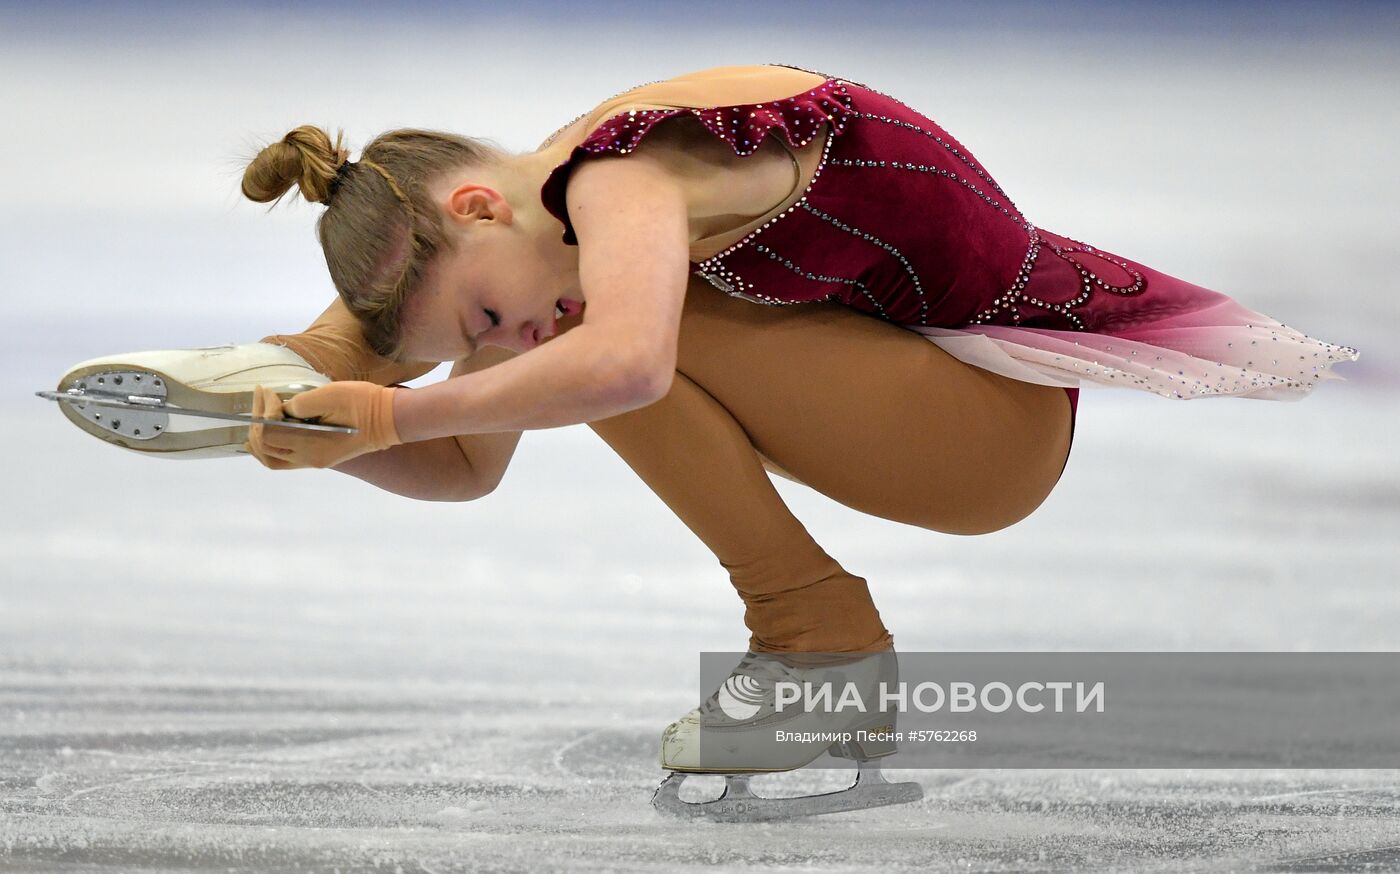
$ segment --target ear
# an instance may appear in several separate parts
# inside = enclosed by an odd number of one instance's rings
[[[513,213],[507,200],[499,191],[483,184],[472,182],[464,182],[456,187],[449,193],[447,201],[447,216],[452,222],[462,225],[469,225],[479,221],[495,221],[507,224],[511,222]]]

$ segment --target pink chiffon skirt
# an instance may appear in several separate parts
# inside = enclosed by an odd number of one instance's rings
[[[1130,260],[1039,229],[1043,237],[1079,247],[1072,255],[1043,251],[1028,284],[1047,302],[1070,299],[1079,292],[1079,267],[1086,265],[1100,276],[1119,275],[1126,284],[1131,282],[1128,267],[1146,279],[1144,292],[1131,298],[1101,293],[1076,311],[1085,323],[1084,331],[980,324],[946,328],[904,325],[964,362],[1017,380],[1068,388],[1088,383],[1150,392],[1169,398],[1237,397],[1276,400],[1300,400],[1323,380],[1345,379],[1329,369],[1337,362],[1358,360],[1358,350],[1317,340],[1264,314],[1248,309],[1228,296],[1172,277]],[[1064,297],[1053,296],[1058,285]]]

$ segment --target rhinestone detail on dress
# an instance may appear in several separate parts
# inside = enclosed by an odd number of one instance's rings
[[[849,98],[839,80],[830,80],[801,94],[769,102],[705,108],[677,108],[625,111],[602,122],[581,146],[588,151],[595,153],[614,151],[624,154],[634,149],[650,129],[662,119],[687,113],[696,117],[710,131],[730,144],[738,155],[750,155],[759,147],[770,130],[779,129],[794,148],[803,148],[822,131],[825,122],[830,121],[838,132],[843,128],[846,116],[850,114]]]
[[[724,264],[724,259],[750,243],[767,228],[799,208],[805,207],[807,200],[828,162],[833,138],[845,130],[846,115],[850,112],[850,97],[846,90],[844,80],[830,79],[814,91],[829,89],[836,97],[836,104],[841,109],[827,116],[832,128],[824,140],[822,155],[811,179],[799,200],[722,251],[700,262],[695,272],[717,288],[732,296],[767,305],[787,305],[814,302],[788,300],[754,291],[753,284],[745,281]],[[812,140],[810,135],[804,142],[793,145],[803,146]]]
[[[1129,367],[1112,367],[1093,358],[1091,366],[1078,359],[1071,359],[1069,363],[1057,365],[1067,370],[1077,370],[1076,365],[1082,365],[1084,374],[1102,375],[1116,381],[1118,376],[1125,376],[1124,382],[1166,397],[1181,399],[1193,396],[1228,395],[1234,396],[1251,389],[1274,387],[1294,388],[1307,392],[1312,390],[1330,365],[1337,362],[1358,359],[1359,353],[1355,347],[1327,343],[1292,329],[1280,322],[1276,326],[1287,329],[1285,345],[1291,349],[1314,347],[1322,349],[1311,353],[1313,359],[1322,358],[1324,363],[1312,365],[1310,374],[1306,365],[1309,356],[1300,353],[1297,358],[1305,364],[1298,372],[1299,379],[1248,369],[1256,366],[1255,360],[1246,360],[1245,366],[1227,365],[1222,362],[1197,361],[1203,365],[1212,363],[1221,370],[1239,371],[1239,376],[1229,385],[1225,385],[1226,375],[1217,373],[1214,384],[1208,383],[1212,373],[1201,372],[1202,379],[1190,379],[1194,375],[1178,368],[1173,376],[1156,363],[1164,360],[1162,355],[1152,356],[1153,362],[1148,364],[1135,350],[1127,349],[1129,355],[1126,359],[1120,354],[1113,356]],[[1268,329],[1269,334],[1267,347],[1279,341],[1280,333],[1271,326],[1247,323],[1242,327],[1252,330]],[[1179,383],[1182,389],[1164,388],[1154,385],[1152,378],[1141,375],[1143,370],[1164,377],[1168,383]],[[1279,366],[1279,359],[1272,353],[1259,350],[1268,362],[1270,366]],[[1249,347],[1259,347],[1259,339],[1250,339]],[[1055,355],[1053,361],[1064,362],[1064,356]],[[1112,352],[1113,346],[1104,346],[1104,353]],[[1235,343],[1226,343],[1227,349]]]
[[[1041,300],[1025,292],[1043,241],[1035,227],[1030,227],[1030,245],[1017,277],[1011,287],[986,308],[971,319],[971,324],[986,324],[1003,311],[1010,312],[1013,324],[1019,324],[1022,318],[1021,305],[1035,306],[1064,316],[1076,330],[1086,330],[1083,320],[1071,310],[1084,304],[1090,299],[1094,286],[1111,293],[1128,296],[1142,293],[1146,289],[1143,275],[1126,263],[1077,240],[1074,246],[1061,246],[1052,242],[1048,244],[1054,254],[1073,266],[1081,276],[1081,289],[1077,297],[1057,303]],[[1133,278],[1133,283],[1125,286],[1112,285],[1069,255],[1075,253],[1092,254],[1118,266]]]
[[[825,282],[833,282],[853,286],[865,296],[873,305],[882,317],[888,318],[883,306],[879,301],[860,280],[818,274],[804,270],[789,259],[784,258],[770,248],[762,244],[755,244],[754,251],[767,255],[772,260],[776,261],[792,271],[812,281]],[[824,302],[837,298],[836,294],[829,294],[824,298],[818,300],[788,301],[783,303],[803,303]]]
[[[884,249],[901,263],[913,284],[920,302],[919,324],[927,326],[927,314],[929,306],[925,296],[920,278],[909,261],[898,248],[870,234],[848,225],[823,211],[812,206],[804,200],[800,204],[803,209],[845,231]],[[864,286],[857,283],[858,287],[875,306],[881,315],[886,315],[883,307],[868,291]]]
[[[832,137],[842,132],[853,108],[843,80],[829,78],[819,85],[793,96],[763,103],[697,108],[642,109],[620,112],[603,121],[573,150],[568,158],[552,170],[543,187],[546,204],[562,202],[562,174],[580,151],[596,154],[611,152],[625,155],[635,150],[650,129],[666,118],[686,114],[694,116],[709,130],[731,145],[739,156],[749,156],[760,146],[770,131],[779,130],[793,148],[800,149],[827,131],[821,162],[803,195],[804,199],[816,181],[827,158]],[[761,231],[795,209],[796,203],[722,252],[701,263],[699,273],[718,287],[711,275],[724,279],[738,291],[753,287],[730,272],[717,270],[718,260],[746,244]],[[577,242],[565,215],[560,215],[555,205],[551,209],[565,224],[564,242],[572,244]]]
[[[921,134],[933,140],[956,157],[997,193],[1008,204],[1018,217],[1025,218],[1009,197],[990,176],[967,155],[935,133],[924,129],[912,123],[874,113],[858,112],[856,116],[864,119],[875,120],[888,124],[899,126]],[[976,190],[970,182],[960,179],[963,183]],[[881,94],[881,95],[899,104],[894,98]],[[882,92],[866,89],[878,94]],[[983,196],[991,203],[990,198]]]
[[[1014,207],[1009,210],[997,200],[978,188],[975,183],[959,175],[954,171],[934,166],[909,162],[862,159],[838,159],[831,162],[833,166],[884,169],[889,168],[926,173],[951,179],[963,185],[996,209],[1023,227],[1027,224],[1017,211],[1013,213]]]
[[[546,139],[537,150],[541,150],[549,146],[565,130],[589,114],[593,110],[586,110],[559,128]],[[617,93],[606,99],[603,103],[609,102],[623,95],[667,80],[663,79],[645,83]]]

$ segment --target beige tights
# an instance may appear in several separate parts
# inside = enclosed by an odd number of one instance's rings
[[[1062,472],[1070,445],[1070,408],[1064,389],[1016,381],[958,361],[920,335],[835,303],[765,306],[730,297],[697,280],[689,286],[680,330],[677,372],[669,394],[650,406],[588,424],[713,552],[745,604],[751,647],[755,651],[857,653],[883,650],[892,644],[863,579],[846,571],[816,543],[782,500],[765,471],[766,467],[861,512],[943,533],[974,534],[998,530],[1026,517],[1046,498]],[[407,381],[435,366],[400,367],[367,351],[352,318],[335,303],[304,333],[263,338],[285,343],[334,379],[366,379],[383,384]]]

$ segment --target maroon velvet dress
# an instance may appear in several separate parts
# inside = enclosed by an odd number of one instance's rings
[[[1012,378],[1065,388],[1076,419],[1080,380],[1156,393],[1171,398],[1231,396],[1285,400],[1301,398],[1320,380],[1341,378],[1328,369],[1335,360],[1356,360],[1357,350],[1315,340],[1222,294],[1152,270],[1143,264],[1034,226],[975,157],[937,123],[893,98],[859,83],[818,73],[827,81],[808,91],[771,103],[619,113],[601,124],[552,173],[541,190],[542,203],[565,226],[564,243],[578,245],[563,198],[569,169],[580,157],[608,152],[629,154],[653,126],[675,115],[692,114],[740,155],[752,154],[771,132],[798,149],[830,128],[821,163],[801,200],[724,251],[691,267],[728,294],[770,306],[833,300],[920,333],[959,359]]]

